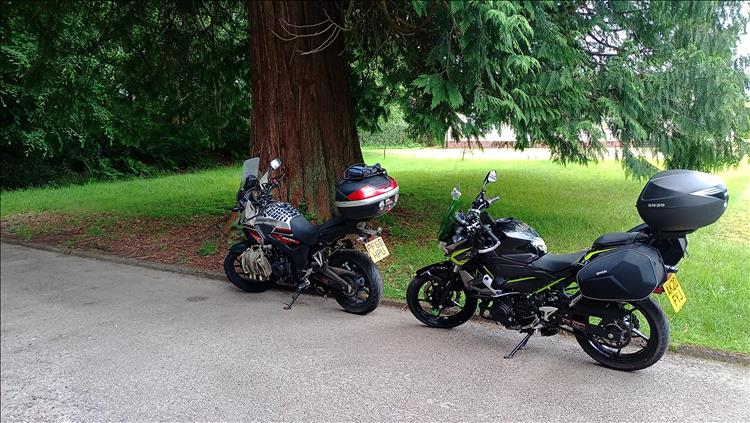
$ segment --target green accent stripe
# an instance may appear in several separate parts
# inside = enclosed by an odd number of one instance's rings
[[[521,278],[515,279],[506,281],[506,283],[510,283],[523,281],[527,280],[536,279],[535,277],[523,277]]]
[[[592,251],[585,255],[584,260],[588,260],[595,255],[601,253],[612,250],[615,248],[610,248],[608,249],[607,249]]]
[[[457,250],[452,253],[449,259],[458,265],[462,265],[464,264],[469,260],[458,260],[456,257],[462,253],[469,250],[469,248],[458,250]]]
[[[557,283],[564,280],[566,278],[560,278],[544,286],[533,292],[533,294],[535,294],[543,291],[551,287]]]

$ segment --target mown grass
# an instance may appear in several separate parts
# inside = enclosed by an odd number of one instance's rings
[[[488,169],[498,170],[499,181],[488,188],[490,195],[499,195],[503,198],[491,208],[494,217],[513,216],[531,224],[543,237],[552,252],[568,252],[587,248],[595,238],[606,232],[627,230],[641,222],[634,205],[644,181],[627,179],[618,163],[610,161],[586,167],[577,165],[562,166],[548,161],[467,159],[463,160],[416,159],[394,154],[383,157],[382,150],[370,150],[365,155],[368,162],[380,161],[399,182],[402,191],[396,211],[379,219],[389,230],[390,238],[386,240],[393,254],[380,265],[386,280],[386,296],[402,299],[407,284],[416,269],[444,258],[436,246],[435,233],[449,200],[450,189],[459,182],[466,206],[477,192]],[[740,167],[721,173],[730,190],[729,208],[720,221],[689,236],[689,255],[681,262],[679,276],[689,301],[678,315],[673,314],[666,298],[658,297],[670,317],[674,344],[688,343],[750,353],[750,336],[746,328],[750,313],[750,166],[746,163]],[[149,216],[174,218],[176,222],[188,221],[197,215],[222,215],[231,206],[239,181],[239,170],[236,166],[200,172],[149,179],[90,184],[54,189],[39,189],[0,193],[0,213],[4,217],[19,213],[54,211],[80,215],[106,213],[124,217]],[[29,237],[34,228],[18,227],[20,233]],[[207,244],[195,247],[206,253],[214,247]]]

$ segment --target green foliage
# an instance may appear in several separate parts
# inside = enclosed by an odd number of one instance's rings
[[[217,254],[218,250],[218,244],[214,241],[205,241],[197,250],[197,254],[200,256],[212,256]]]
[[[347,40],[360,127],[377,122],[380,115],[388,115],[389,103],[402,105],[411,136],[427,134],[441,138],[449,127],[455,135],[473,138],[500,124],[509,124],[517,132],[517,149],[537,144],[548,145],[557,161],[583,163],[601,158],[605,124],[622,143],[622,164],[634,175],[652,174],[655,168],[644,159],[643,148],[649,148],[663,155],[665,166],[710,170],[736,164],[750,149],[750,109],[747,105],[750,82],[746,69],[748,58],[734,56],[738,36],[748,23],[748,16],[741,14],[741,2],[715,1],[646,2],[642,1],[424,1],[405,2],[383,1],[371,7],[351,7],[346,10]]]
[[[233,2],[206,2],[194,1],[170,3],[136,2],[27,2],[3,1],[0,55],[0,112],[2,148],[2,187],[9,188],[85,178],[110,179],[126,175],[148,175],[158,171],[190,168],[246,152],[249,135],[250,98],[244,5]]]
[[[399,148],[412,148],[422,146],[440,145],[443,140],[426,136],[415,139],[410,135],[408,126],[404,120],[404,113],[400,107],[395,106],[390,108],[388,115],[380,118],[377,128],[370,131],[360,128],[359,131],[359,137],[361,145],[366,147]]]
[[[99,237],[104,236],[104,232],[101,226],[94,225],[89,227],[86,231],[86,235],[95,237]]]

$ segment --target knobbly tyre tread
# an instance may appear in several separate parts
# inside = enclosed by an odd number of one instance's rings
[[[244,279],[238,275],[234,267],[234,263],[236,259],[243,252],[235,252],[229,251],[224,260],[224,270],[227,277],[236,287],[246,292],[256,293],[263,292],[274,286],[273,275],[270,281],[266,282],[256,282]]]
[[[464,290],[465,300],[465,307],[457,314],[448,318],[437,318],[424,312],[419,303],[419,293],[424,283],[430,280],[417,276],[413,278],[408,287],[406,297],[408,306],[413,315],[420,321],[428,326],[436,328],[451,328],[456,327],[470,320],[476,311],[478,300],[474,297],[468,296]]]
[[[604,366],[615,370],[626,371],[635,371],[644,369],[651,366],[660,360],[667,350],[669,342],[669,324],[665,315],[658,302],[650,297],[637,303],[641,308],[640,310],[647,319],[652,319],[655,326],[651,328],[650,340],[656,337],[654,344],[650,342],[642,357],[638,357],[638,360],[628,359],[615,359],[604,355],[593,347],[586,336],[581,334],[576,334],[575,337],[582,349],[592,358]]]
[[[342,296],[336,296],[335,298],[339,305],[346,311],[353,314],[365,315],[375,310],[381,302],[384,292],[382,277],[376,266],[368,255],[360,251],[347,249],[338,251],[330,257],[329,262],[333,267],[346,261],[351,261],[364,271],[364,276],[370,284],[370,295],[367,301],[360,304],[354,303],[350,297]]]

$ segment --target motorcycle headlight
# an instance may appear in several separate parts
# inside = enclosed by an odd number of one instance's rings
[[[540,238],[536,238],[538,239],[533,240],[531,244],[534,247],[540,252],[543,253],[547,253],[547,248],[546,243]]]

